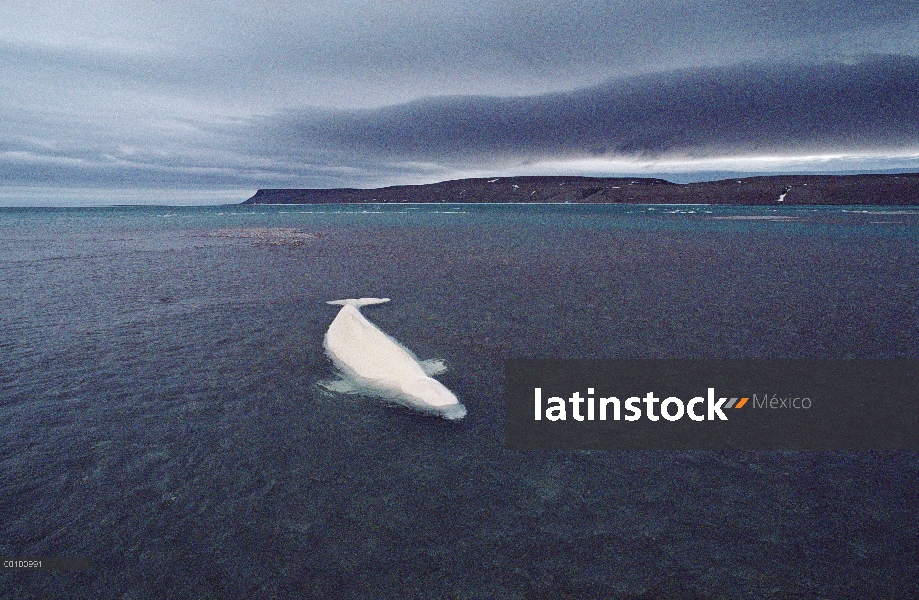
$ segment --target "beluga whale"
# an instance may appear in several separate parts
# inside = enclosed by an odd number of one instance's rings
[[[327,354],[343,376],[342,380],[323,385],[333,391],[365,394],[384,398],[423,412],[450,420],[462,419],[468,412],[449,389],[430,376],[447,370],[440,360],[421,361],[410,351],[365,318],[358,309],[363,306],[389,302],[390,298],[358,298],[327,301],[328,304],[342,306],[325,335],[324,346]]]

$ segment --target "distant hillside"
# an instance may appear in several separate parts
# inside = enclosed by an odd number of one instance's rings
[[[243,204],[401,203],[523,203],[530,202],[553,203],[657,203],[668,204],[691,203],[751,205],[919,205],[919,173],[903,174],[876,174],[831,176],[815,175],[762,176],[687,184],[676,184],[660,179],[638,178],[606,178],[563,176],[537,176],[465,179],[422,185],[395,186],[375,189],[261,189]]]

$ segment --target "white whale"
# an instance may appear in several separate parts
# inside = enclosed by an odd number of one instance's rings
[[[446,369],[440,361],[420,361],[407,349],[367,320],[358,309],[362,306],[388,302],[390,298],[361,298],[329,301],[328,304],[342,306],[325,335],[324,346],[327,354],[346,379],[326,387],[335,391],[361,392],[386,398],[418,410],[453,420],[462,419],[468,412],[449,389],[430,376]]]

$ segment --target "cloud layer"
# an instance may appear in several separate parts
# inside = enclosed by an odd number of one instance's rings
[[[654,157],[687,154],[697,156],[774,153],[799,154],[834,148],[867,151],[919,149],[919,59],[911,57],[877,57],[851,64],[829,63],[818,65],[754,65],[686,71],[618,79],[603,85],[566,93],[510,98],[476,97],[443,97],[373,110],[349,111],[307,111],[264,119],[252,134],[267,154],[306,158],[316,152],[339,152],[398,161],[438,161],[459,166],[481,161],[539,161],[549,157],[622,156]]]
[[[723,157],[770,158],[777,169],[809,156],[864,157],[847,163],[860,169],[919,168],[917,132],[919,5],[912,0],[848,1],[647,0],[597,3],[584,0],[509,0],[486,3],[467,0],[376,2],[361,0],[280,4],[275,2],[161,3],[40,1],[5,7],[0,41],[0,186],[68,186],[214,189],[271,187],[371,186],[469,175],[575,170],[590,162],[593,174],[645,174],[677,161],[689,171]]]

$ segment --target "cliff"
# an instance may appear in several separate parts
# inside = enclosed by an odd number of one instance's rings
[[[919,205],[919,173],[903,174],[825,175],[787,175],[748,177],[701,183],[677,184],[660,179],[642,178],[604,178],[565,176],[537,176],[465,179],[421,185],[409,185],[370,189],[345,188],[335,189],[261,189],[243,204],[403,203],[465,203],[469,202],[522,203],[531,202],[554,203],[645,203],[678,204],[682,203],[762,205]]]

